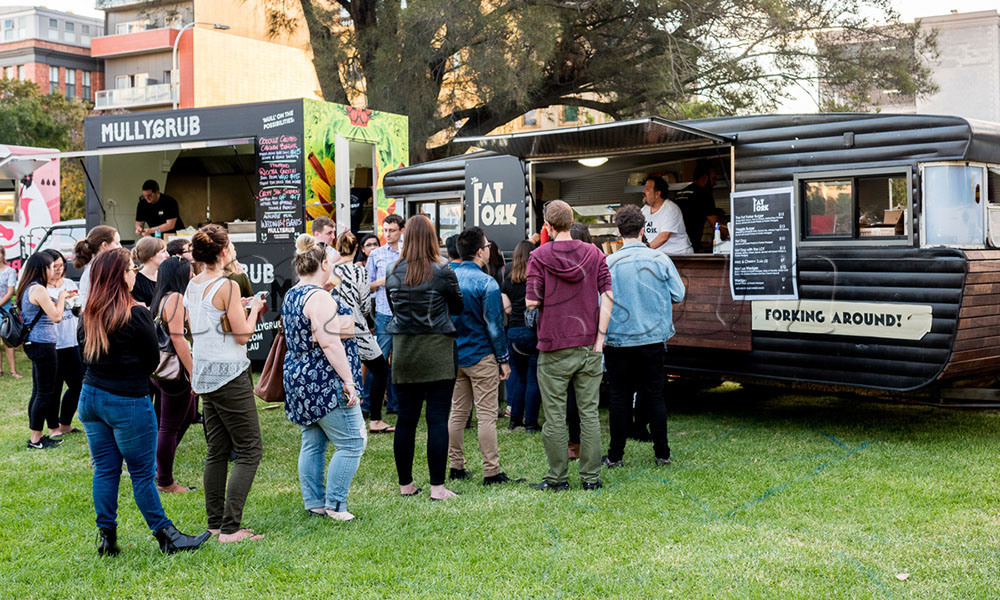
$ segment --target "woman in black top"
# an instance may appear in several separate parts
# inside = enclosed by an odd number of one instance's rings
[[[114,555],[120,552],[116,542],[116,523],[118,491],[124,459],[127,464],[135,501],[164,553],[196,549],[211,536],[207,531],[196,537],[182,534],[165,515],[154,481],[156,438],[157,426],[148,393],[148,378],[159,362],[159,354],[153,321],[148,310],[136,304],[130,294],[135,283],[136,270],[126,249],[114,249],[101,254],[93,261],[89,300],[84,311],[82,340],[84,361],[87,367],[80,398],[79,416],[85,427],[94,468],[93,497],[99,530],[98,551],[99,555]]]
[[[425,215],[414,215],[407,223],[405,240],[399,260],[390,270],[386,278],[386,286],[393,316],[386,329],[393,337],[392,382],[396,387],[399,409],[394,440],[394,453],[401,495],[414,496],[421,490],[415,486],[412,475],[416,427],[423,403],[427,403],[427,456],[430,478],[432,500],[441,500],[457,495],[444,487],[448,441],[448,420],[456,374],[455,328],[450,316],[461,314],[463,307],[461,291],[454,271],[442,260],[433,224]]]
[[[510,268],[506,273],[501,285],[502,299],[505,312],[509,315],[507,335],[509,350],[511,373],[506,382],[508,399],[511,407],[509,430],[523,425],[528,432],[540,432],[538,421],[539,408],[541,400],[537,379],[537,366],[538,352],[536,348],[537,340],[535,332],[527,327],[525,321],[526,268],[529,256],[535,245],[528,241],[522,241],[516,247]]]
[[[132,257],[141,267],[136,275],[136,281],[131,293],[132,297],[138,302],[147,307],[150,306],[156,287],[158,267],[169,257],[166,248],[166,244],[162,238],[146,237],[139,240],[133,248]]]

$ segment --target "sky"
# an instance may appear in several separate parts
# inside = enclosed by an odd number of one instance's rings
[[[902,21],[911,22],[916,18],[947,14],[952,11],[969,12],[1000,9],[1000,0],[891,0],[892,4],[899,13]],[[0,0],[0,6],[23,5],[35,5],[101,18],[104,13],[93,8],[94,0]],[[796,89],[791,91],[794,96],[779,107],[779,112],[816,112],[816,101],[810,96],[815,96],[815,90]]]

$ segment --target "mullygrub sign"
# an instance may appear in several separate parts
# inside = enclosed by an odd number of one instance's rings
[[[497,242],[501,250],[510,251],[525,237],[526,230],[525,213],[525,183],[520,161],[511,155],[470,160],[465,166],[465,227],[477,226],[483,228],[488,239]]]

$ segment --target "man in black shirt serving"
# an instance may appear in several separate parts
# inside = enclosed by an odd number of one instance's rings
[[[184,225],[179,216],[178,202],[171,196],[160,193],[158,183],[154,180],[146,180],[142,186],[142,194],[136,209],[135,233],[140,236],[145,236],[173,232],[178,229],[183,229]],[[143,227],[144,222],[148,227]]]

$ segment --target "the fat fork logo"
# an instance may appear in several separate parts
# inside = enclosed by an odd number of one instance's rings
[[[517,203],[504,204],[502,199],[503,187],[503,181],[491,182],[481,182],[478,177],[473,177],[471,181],[473,185],[474,226],[486,226],[517,225],[516,211]]]

